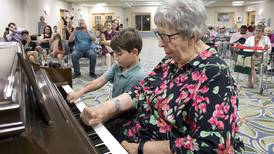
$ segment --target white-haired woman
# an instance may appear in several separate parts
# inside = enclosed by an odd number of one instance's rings
[[[159,46],[164,48],[166,56],[143,81],[129,91],[109,101],[98,106],[85,108],[81,116],[83,121],[89,125],[95,125],[118,113],[135,107],[137,110],[136,118],[130,121],[121,128],[121,135],[125,135],[122,144],[129,153],[165,153],[242,153],[244,147],[239,136],[239,130],[237,124],[237,107],[238,103],[236,86],[224,61],[214,53],[210,51],[209,47],[200,40],[206,29],[206,10],[201,0],[170,0],[159,7],[155,14],[154,21],[157,27],[155,33],[159,41]]]

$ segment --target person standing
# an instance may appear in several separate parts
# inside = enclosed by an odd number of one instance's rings
[[[38,34],[39,36],[43,34],[44,33],[44,29],[47,25],[47,22],[46,24],[44,16],[40,16],[40,21],[38,23]]]

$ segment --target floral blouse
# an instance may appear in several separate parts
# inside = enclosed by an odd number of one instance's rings
[[[207,50],[199,53],[197,57],[190,62],[178,68],[174,60],[170,58],[166,57],[160,62],[147,78],[140,82],[138,86],[133,88],[128,92],[132,99],[138,111],[136,118],[125,125],[126,129],[124,133],[126,140],[133,142],[146,141],[169,140],[170,148],[173,153],[217,153],[221,154],[230,153],[242,153],[244,149],[244,145],[239,136],[239,129],[236,122],[238,117],[237,113],[238,101],[237,88],[227,66],[224,61],[215,54]]]

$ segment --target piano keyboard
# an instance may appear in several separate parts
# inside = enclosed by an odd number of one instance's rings
[[[99,153],[110,154],[128,154],[127,152],[120,144],[104,126],[102,123],[98,124],[97,126],[93,127],[88,126],[83,123],[80,118],[80,114],[84,109],[87,106],[81,101],[83,100],[79,99],[74,103],[69,105],[76,118],[78,119],[81,125],[91,140],[91,142],[92,142]],[[69,85],[65,85],[61,87],[65,90],[66,93],[73,92],[73,90]]]

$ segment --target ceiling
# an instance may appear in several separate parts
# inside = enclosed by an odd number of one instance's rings
[[[166,0],[63,0],[63,1],[75,3],[79,3],[83,6],[94,6],[98,3],[106,3],[106,6],[115,7],[121,7],[125,8],[136,7],[153,6],[157,6],[161,4],[161,3]],[[233,0],[203,0],[204,3],[206,7],[214,7],[218,6],[219,7],[224,6],[229,7],[227,6],[232,6],[232,1],[235,1]],[[244,6],[246,6],[254,4],[262,3],[264,1],[262,0],[242,0],[240,1],[244,1],[243,7]]]

